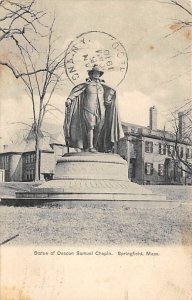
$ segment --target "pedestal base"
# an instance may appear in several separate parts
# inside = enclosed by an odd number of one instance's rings
[[[57,161],[55,174],[55,178],[53,180],[45,182],[37,188],[33,188],[30,192],[16,192],[16,202],[29,203],[40,203],[58,201],[128,201],[162,201],[166,200],[165,196],[154,194],[143,186],[133,183],[128,180],[128,171],[127,162],[118,155],[116,154],[94,153],[80,152],[82,153],[73,153],[65,154],[61,159]]]

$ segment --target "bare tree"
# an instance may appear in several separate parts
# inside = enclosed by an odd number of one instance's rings
[[[56,46],[56,39],[54,40],[53,32],[54,20],[50,27],[46,26],[42,23],[42,19],[46,12],[36,10],[35,6],[36,0],[23,1],[19,0],[0,0],[0,8],[3,13],[0,19],[0,43],[2,44],[11,46],[13,50],[13,57],[6,56],[4,60],[0,59],[0,64],[12,72],[15,78],[19,79],[23,82],[26,91],[31,100],[33,119],[33,129],[35,136],[35,149],[36,155],[35,180],[39,180],[40,176],[39,171],[40,149],[41,128],[46,113],[52,113],[52,111],[58,109],[50,103],[53,94],[59,83],[61,83],[64,68],[64,52],[58,53]]]
[[[192,100],[191,95],[188,99],[184,100],[182,105],[170,111],[170,121],[172,125],[172,136],[174,140],[173,147],[172,151],[170,153],[173,161],[177,166],[180,170],[192,174],[192,166],[191,162],[192,156]],[[170,58],[175,58],[181,55],[191,55],[192,51],[191,52],[192,20],[192,12],[191,8],[190,3],[186,1],[176,0],[165,0],[160,2],[166,5],[171,5],[178,9],[178,12],[182,12],[182,19],[176,18],[178,19],[171,20],[175,22],[170,28],[172,31],[164,37],[166,38],[179,32],[183,30],[188,41],[188,45],[181,49],[176,51],[176,53]],[[189,153],[187,152],[184,154],[182,150],[182,145],[188,148]],[[176,79],[182,76],[181,74],[172,79],[166,82],[171,82]],[[164,131],[164,140],[166,144],[166,131]]]
[[[41,130],[43,121],[46,113],[50,112],[57,109],[57,108],[50,103],[53,94],[58,85],[62,80],[62,76],[64,72],[64,51],[56,55],[56,49],[54,48],[53,31],[53,22],[49,30],[47,41],[47,48],[45,53],[38,54],[36,58],[34,54],[32,55],[28,50],[24,51],[21,51],[22,61],[25,68],[25,72],[28,76],[21,74],[15,67],[14,70],[16,73],[21,75],[20,77],[24,84],[27,92],[30,97],[32,105],[33,117],[33,128],[35,136],[36,163],[35,180],[39,180],[40,175],[39,172],[39,157]],[[39,65],[39,61],[41,62],[40,67]]]
[[[33,119],[33,128],[35,136],[36,165],[35,170],[35,180],[39,180],[40,176],[39,172],[40,150],[40,141],[42,124],[46,113],[58,109],[50,103],[53,94],[58,85],[62,80],[62,76],[64,72],[64,52],[57,53],[56,44],[57,39],[53,35],[54,20],[49,29],[47,27],[47,34],[44,36],[43,49],[37,50],[38,43],[42,48],[42,37],[36,40],[34,46],[31,42],[23,43],[16,43],[19,54],[19,61],[16,62],[13,57],[13,61],[3,62],[0,61],[0,64],[9,69],[17,79],[19,79],[23,82],[26,91],[31,100]]]
[[[177,108],[170,112],[170,118],[169,122],[170,122],[172,126],[172,130],[171,132],[173,141],[173,145],[172,149],[169,149],[169,153],[171,156],[174,163],[180,170],[192,175],[192,99],[186,99],[183,105]],[[167,147],[170,147],[170,143],[167,143],[167,132],[164,126],[164,141]],[[184,153],[183,149],[183,145],[187,149]]]

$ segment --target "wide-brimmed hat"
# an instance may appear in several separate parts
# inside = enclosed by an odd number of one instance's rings
[[[90,71],[89,69],[88,71],[89,77],[94,71],[98,71],[100,73],[100,77],[105,73],[100,69],[98,65],[95,64]]]

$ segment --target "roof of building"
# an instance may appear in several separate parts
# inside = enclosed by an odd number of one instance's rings
[[[24,138],[21,142],[15,143],[10,144],[5,146],[1,152],[1,154],[6,153],[22,153],[35,151],[35,134],[34,132],[35,128],[33,124],[26,138]],[[49,135],[48,133],[40,131],[39,136],[40,136],[40,140],[39,145],[40,151],[53,152],[53,150],[51,146],[52,145],[56,144],[57,145],[64,145],[64,138],[61,133],[58,133]]]
[[[136,124],[126,122],[122,122],[122,126],[124,127],[128,127],[141,128],[146,128],[146,126],[144,126]]]
[[[144,126],[130,123],[124,122],[122,122],[122,125],[125,133],[137,133],[141,134],[142,133],[144,134],[157,135],[158,138],[161,134],[167,134],[167,133],[172,135],[173,138],[175,136],[170,132],[162,130],[156,129],[157,130],[153,130],[148,126]]]
[[[176,136],[174,133],[167,131],[158,129],[154,130],[153,130],[148,126],[143,126],[135,124],[124,122],[122,122],[123,129],[125,134],[130,135],[136,136],[139,135],[153,138],[161,140],[165,140],[175,142],[176,138]],[[178,142],[182,144],[191,145],[191,144],[188,140],[180,139]]]
[[[5,147],[1,153],[19,153],[30,152],[35,151],[35,140],[31,140],[27,141],[25,140],[21,143],[16,144],[11,144]],[[53,152],[53,150],[50,146],[49,143],[49,139],[45,138],[41,138],[40,141],[40,146],[39,144],[40,151]]]

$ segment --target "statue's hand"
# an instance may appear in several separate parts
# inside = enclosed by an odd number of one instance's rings
[[[106,106],[111,105],[112,101],[111,99],[107,99],[107,101],[106,99],[104,103]]]
[[[109,94],[106,100],[105,101],[105,105],[111,105],[113,96],[114,95],[114,91],[111,89]]]
[[[66,107],[70,107],[71,105],[71,99],[68,98],[65,103],[65,105]]]

